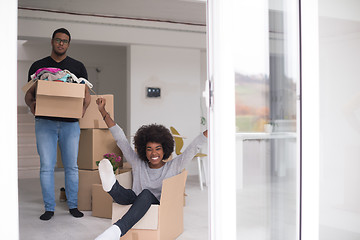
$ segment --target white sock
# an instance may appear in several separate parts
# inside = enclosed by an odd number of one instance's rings
[[[121,235],[121,231],[119,227],[117,225],[113,225],[106,230],[100,235],[94,240],[119,240]]]
[[[115,183],[116,181],[115,175],[114,174],[112,165],[108,159],[104,159],[100,161],[99,166],[99,172],[102,184],[104,191],[109,192]]]

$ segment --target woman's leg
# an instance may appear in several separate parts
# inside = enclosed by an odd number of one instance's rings
[[[105,192],[109,192],[116,181],[115,175],[114,174],[112,165],[108,159],[104,159],[99,162],[99,167],[98,165],[99,170],[99,174],[101,179],[102,185],[103,188]]]
[[[109,193],[112,197],[115,202],[119,204],[126,205],[133,204],[130,208],[127,213],[112,226],[109,228],[102,234],[95,239],[97,240],[108,239],[106,240],[114,239],[118,240],[121,234],[121,237],[144,216],[152,204],[159,204],[158,200],[148,189],[144,189],[138,196],[130,189],[126,189],[119,184],[116,180],[115,176],[113,172],[111,163],[106,159],[102,159],[99,164],[99,172],[103,187],[103,189]]]
[[[133,203],[137,197],[135,193],[130,189],[126,189],[121,186],[116,179],[114,174],[112,165],[108,159],[102,159],[99,164],[99,173],[104,191],[108,192],[112,197],[115,202],[124,205],[128,205]],[[95,240],[119,240],[121,235],[121,230],[117,225],[113,225],[105,230],[102,234],[98,236]]]
[[[148,189],[144,189],[136,198],[132,205],[126,214],[114,224],[119,227],[121,231],[121,236],[122,236],[127,233],[127,231],[133,227],[146,213],[152,204],[159,204],[158,200]]]
[[[143,217],[148,210],[152,204],[159,204],[159,202],[153,194],[147,189],[145,189],[136,197],[134,202],[126,214],[113,225],[96,238],[95,240],[119,240],[120,236],[122,236]],[[121,186],[115,183],[114,186]],[[115,189],[114,187],[111,191]]]
[[[118,226],[114,225],[113,225],[106,230],[100,235],[94,240],[119,240],[120,238],[121,232]]]
[[[135,193],[132,189],[126,189],[120,185],[118,181],[116,181],[113,185],[112,189],[108,192],[115,202],[121,205],[126,205],[133,204],[137,197]]]
[[[100,161],[99,166],[99,173],[104,191],[108,192],[112,197],[115,202],[119,204],[126,205],[132,204],[134,202],[136,198],[136,194],[130,189],[126,189],[119,184],[115,177],[115,175],[113,171],[113,167],[108,159],[104,159]]]

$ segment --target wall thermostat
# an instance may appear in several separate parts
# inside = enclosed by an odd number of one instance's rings
[[[160,97],[161,95],[161,90],[160,88],[152,87],[147,87],[147,97]]]

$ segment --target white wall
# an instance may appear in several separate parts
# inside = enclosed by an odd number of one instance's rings
[[[356,0],[319,0],[319,14],[320,16],[333,17],[341,19],[344,19],[360,21],[360,1]]]
[[[200,50],[185,49],[177,48],[146,46],[132,45],[130,48],[131,63],[130,64],[130,75],[131,81],[130,85],[131,105],[132,110],[130,116],[131,121],[130,128],[130,133],[132,136],[141,125],[155,123],[162,124],[168,127],[173,126],[178,130],[180,134],[187,137],[184,141],[184,148],[188,145],[192,139],[196,137],[200,132],[200,69]],[[146,87],[161,87],[161,98],[146,98]]]
[[[325,37],[320,37],[320,224],[333,227],[339,229],[360,233],[360,192],[358,186],[360,179],[360,87],[360,83],[359,79],[360,73],[360,33],[349,32],[347,35],[343,33],[340,35],[334,34],[334,30],[344,30],[347,26],[355,23],[338,19],[322,18],[320,22],[320,32],[325,29],[333,28],[334,24],[343,29],[333,29],[332,34],[324,34]]]

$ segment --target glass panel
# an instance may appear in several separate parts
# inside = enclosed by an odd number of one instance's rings
[[[298,108],[297,96],[299,91],[299,46],[298,1],[292,0],[247,0],[237,2],[235,7],[236,17],[235,21],[237,27],[234,31],[235,47],[234,55],[235,63],[236,138],[237,156],[237,239],[256,240],[286,240],[299,239],[299,160],[297,132]]]

